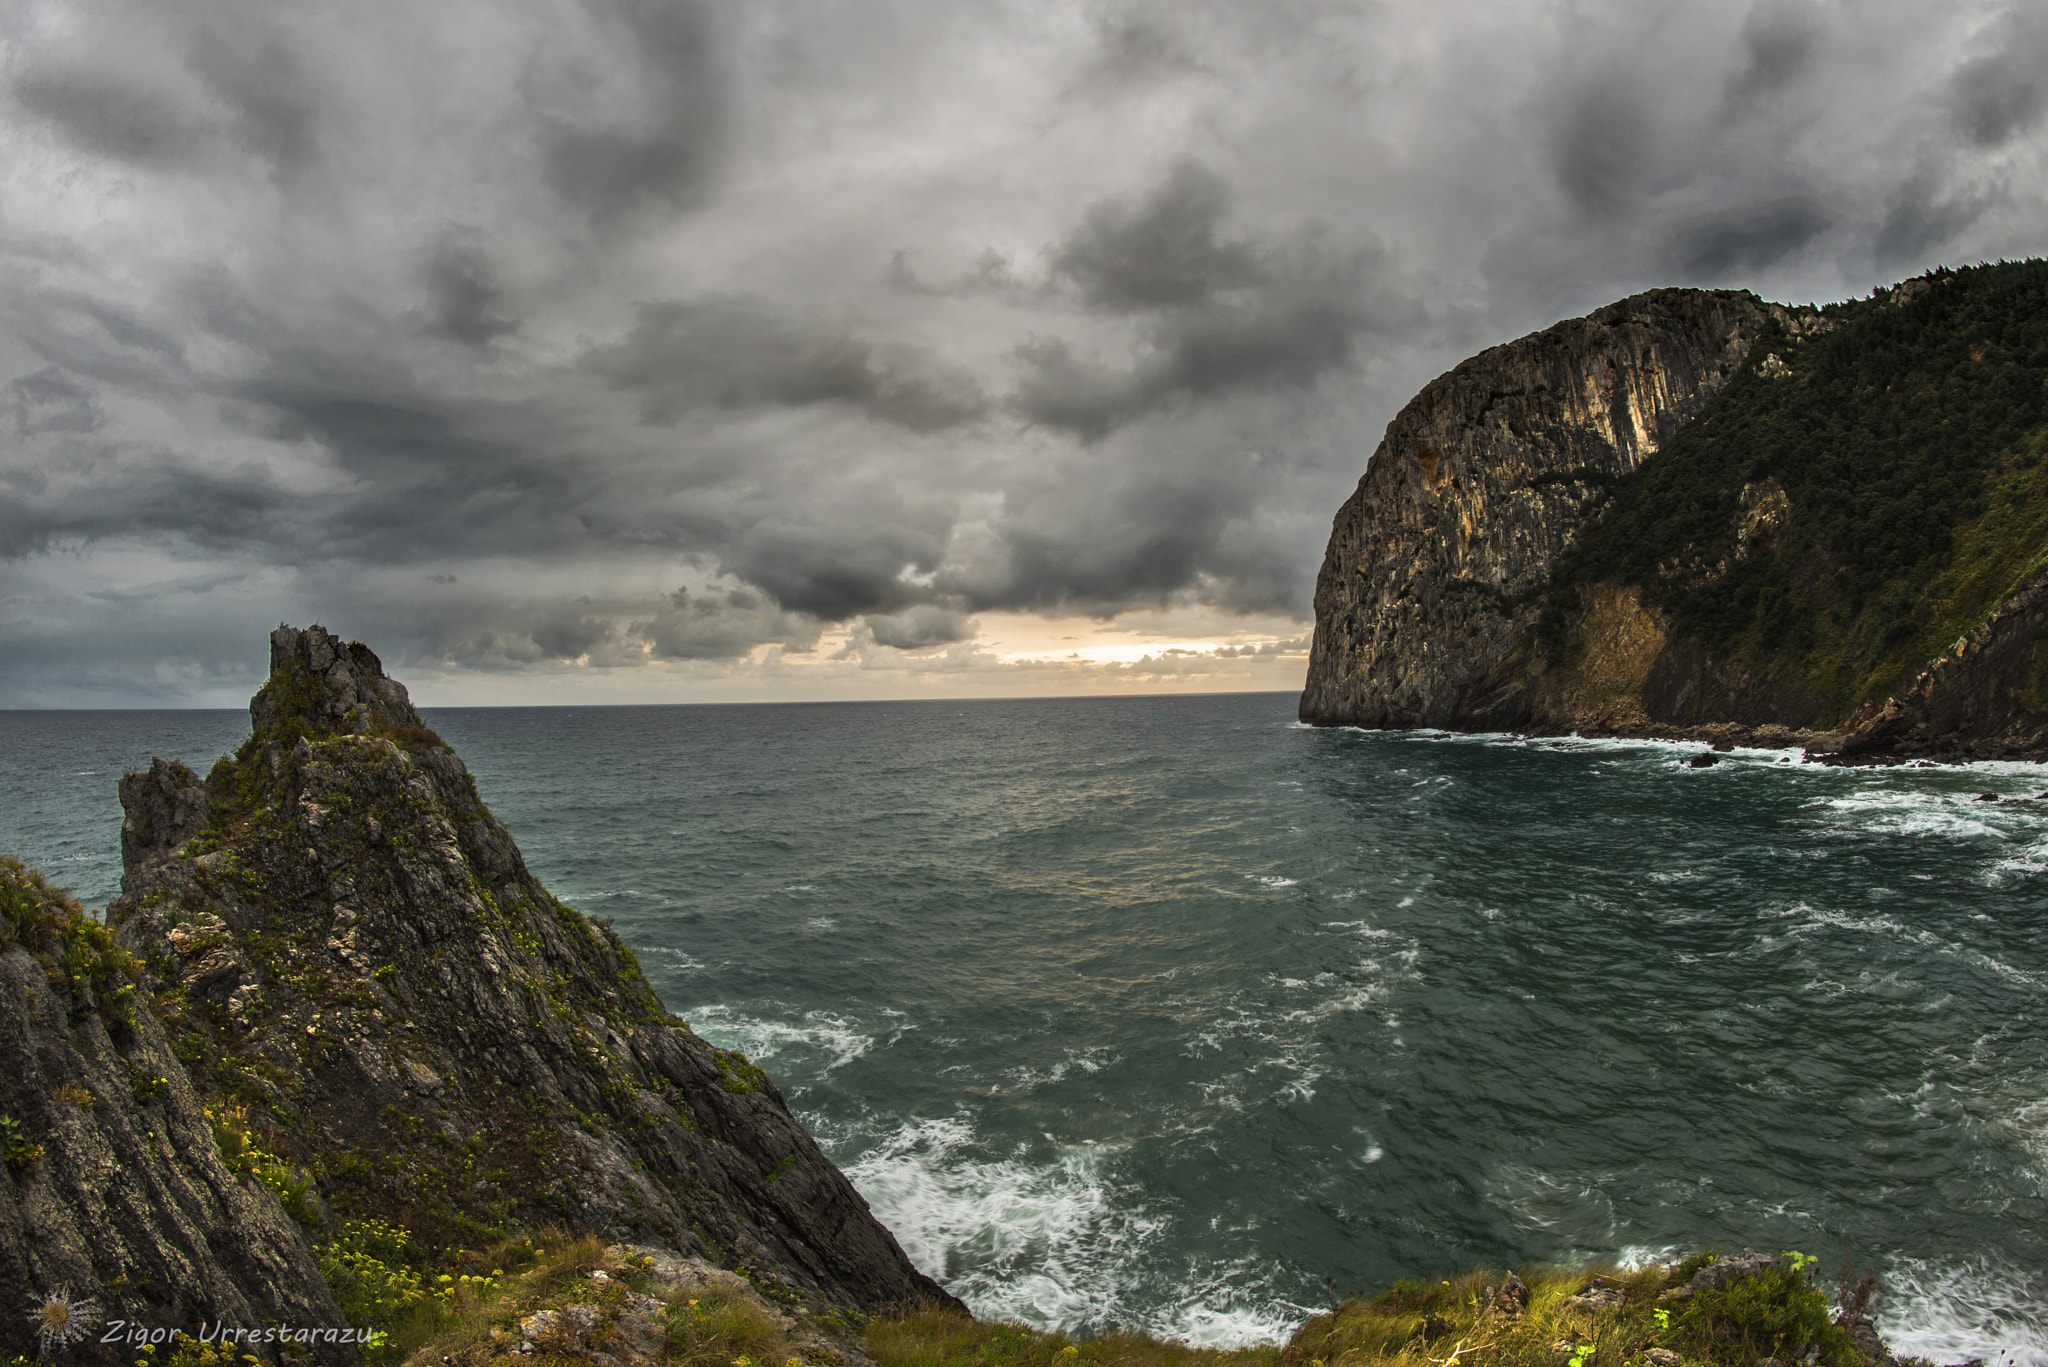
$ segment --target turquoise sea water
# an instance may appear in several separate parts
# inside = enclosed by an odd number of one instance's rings
[[[760,1061],[914,1257],[981,1312],[1085,1330],[1128,1324],[1222,1342],[1280,1334],[1325,1302],[1325,1276],[1344,1291],[1488,1263],[1645,1256],[1704,1244],[1807,1251],[1883,1269],[1894,1342],[1940,1360],[2048,1361],[2048,797],[2048,772],[2027,764],[1871,771],[1822,768],[1781,752],[1739,751],[1703,771],[1682,766],[1698,747],[1302,729],[1289,694],[1225,697],[779,706],[431,711],[540,876],[571,904],[614,919],[668,1004],[704,1034]],[[159,752],[204,767],[247,730],[239,713],[0,713],[0,840],[99,905],[118,883],[116,776]]]

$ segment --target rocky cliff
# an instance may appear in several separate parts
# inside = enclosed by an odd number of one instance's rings
[[[200,1091],[218,1108],[245,1117],[255,1146],[306,1176],[315,1221],[384,1216],[436,1248],[476,1247],[517,1228],[548,1224],[680,1251],[740,1271],[790,1305],[870,1311],[889,1305],[958,1304],[916,1268],[790,1113],[772,1082],[740,1054],[715,1048],[662,1008],[628,950],[608,928],[561,904],[532,876],[458,757],[431,732],[371,651],[323,631],[282,627],[271,637],[271,678],[251,703],[252,736],[205,779],[165,762],[122,782],[124,883],[107,921],[154,978],[153,1015]]]
[[[148,1006],[147,980],[99,924],[16,860],[0,859],[0,1219],[0,1358],[40,1357],[47,1328],[62,1336],[67,1316],[85,1334],[74,1343],[53,1335],[50,1347],[66,1361],[128,1366],[137,1354],[133,1343],[101,1344],[112,1318],[149,1329],[179,1327],[196,1335],[206,1322],[262,1327],[337,1328],[344,1322],[302,1231],[265,1184],[225,1163],[199,1099]],[[340,1364],[355,1359],[354,1348],[322,1341],[292,1348],[293,1357]]]
[[[1315,640],[1299,714],[1311,723],[1755,740],[1853,756],[2048,754],[2048,262],[1945,270],[1826,310],[1784,308],[1741,293],[1655,290],[1474,357],[1427,387],[1397,416],[1335,524],[1317,587]]]
[[[1315,596],[1316,630],[1299,715],[1309,723],[1393,727],[1442,726],[1505,728],[1526,723],[1534,702],[1527,677],[1506,667],[1532,632],[1543,607],[1535,596],[1608,483],[1653,455],[1738,369],[1767,321],[1801,326],[1802,315],[1742,293],[1658,289],[1481,353],[1425,387],[1393,420],[1353,494],[1337,514]]]

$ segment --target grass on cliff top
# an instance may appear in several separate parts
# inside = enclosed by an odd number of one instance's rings
[[[495,1362],[530,1367],[589,1367],[594,1354],[633,1346],[636,1357],[647,1344],[628,1345],[618,1338],[635,1296],[653,1294],[664,1302],[647,1327],[657,1338],[651,1357],[661,1367],[837,1367],[807,1355],[765,1306],[735,1278],[666,1293],[644,1267],[593,1237],[551,1231],[508,1240],[490,1252],[491,1269],[467,1275],[443,1273],[412,1281],[395,1312],[387,1305],[378,1311],[390,1337],[365,1356],[370,1363],[404,1363],[412,1367],[480,1367]],[[583,1322],[558,1315],[570,1305],[591,1308]],[[543,1329],[528,1317],[550,1310],[559,1316]],[[343,1307],[363,1310],[358,1288]],[[165,1367],[205,1367],[173,1362]]]
[[[881,1367],[1367,1367],[1671,1367],[1752,1367],[1760,1358],[1811,1359],[1824,1367],[1857,1367],[1865,1362],[1831,1312],[1827,1297],[1811,1280],[1812,1259],[1789,1257],[1761,1276],[1681,1301],[1659,1301],[1660,1294],[1686,1281],[1713,1256],[1701,1255],[1674,1266],[1523,1269],[1519,1274],[1529,1293],[1526,1311],[1513,1317],[1492,1309],[1503,1274],[1482,1271],[1437,1283],[1402,1282],[1375,1296],[1358,1296],[1304,1324],[1287,1344],[1211,1350],[1141,1334],[1114,1334],[1086,1341],[1007,1324],[985,1324],[943,1311],[923,1311],[870,1323],[865,1348]],[[1573,1301],[1595,1286],[1626,1293],[1622,1304],[1593,1308]],[[1869,1283],[1861,1300],[1847,1270],[1839,1296],[1868,1314]]]
[[[18,943],[42,964],[52,986],[69,991],[73,997],[90,1005],[117,1038],[126,1038],[135,1028],[135,984],[141,980],[142,964],[114,942],[106,926],[88,913],[67,890],[49,883],[41,872],[12,855],[0,855],[0,951]]]

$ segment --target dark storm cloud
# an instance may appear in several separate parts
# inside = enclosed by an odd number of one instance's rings
[[[1771,267],[1810,244],[1831,225],[1829,215],[1815,198],[1799,194],[1790,198],[1712,213],[1679,227],[1673,244],[1681,270],[1687,278],[1721,279],[1738,272],[1758,272]]]
[[[0,560],[44,553],[60,542],[88,542],[121,537],[175,536],[202,548],[224,550],[266,541],[276,515],[286,501],[280,492],[250,472],[213,473],[174,467],[164,460],[146,458],[104,462],[110,477],[102,488],[64,489],[54,497],[14,496],[0,497]]]
[[[1018,354],[1029,370],[1013,401],[1018,411],[1033,422],[1068,431],[1095,442],[1123,424],[1180,401],[1208,399],[1240,388],[1305,387],[1351,360],[1357,333],[1374,323],[1352,288],[1328,294],[1308,288],[1280,291],[1230,307],[1175,313],[1145,327],[1143,356],[1134,367],[1120,368],[1077,356],[1064,340],[1035,340],[1020,347]]]
[[[2035,7],[2011,10],[2003,23],[1993,27],[1991,50],[1961,65],[1950,79],[1950,97],[1958,129],[1968,141],[1983,147],[2000,147],[2037,127],[2048,104],[2048,18]]]
[[[1742,117],[1801,78],[1812,69],[1821,44],[1821,31],[1815,7],[1800,0],[1756,5],[1745,18],[1740,31],[1742,62],[1731,75],[1723,91],[1723,113],[1733,117]]]
[[[55,126],[80,149],[97,155],[137,163],[173,163],[190,154],[200,135],[170,97],[139,84],[133,75],[82,69],[45,68],[26,71],[13,86],[14,97],[26,112]]]
[[[1020,482],[1010,490],[1005,515],[996,525],[1006,555],[975,579],[941,580],[941,587],[958,590],[979,610],[1069,611],[1107,617],[1135,606],[1160,606],[1193,589],[1205,600],[1233,610],[1288,610],[1298,587],[1295,571],[1281,563],[1278,577],[1265,576],[1258,561],[1268,557],[1256,530],[1261,473],[1237,451],[1184,431],[1152,434],[1158,443],[1133,452],[1129,470],[1110,487],[1089,487],[1085,493],[1056,484]]]
[[[1938,258],[1940,249],[1970,227],[1989,210],[1995,197],[1988,192],[1951,189],[1939,167],[1930,165],[1897,187],[1889,198],[1875,235],[1874,254],[1882,265],[1904,271]]]
[[[773,643],[798,652],[813,650],[822,630],[817,619],[787,612],[761,594],[742,589],[694,594],[679,588],[651,619],[631,623],[630,632],[647,643],[649,654],[658,659],[701,660],[733,659],[747,654],[760,644]]]
[[[335,384],[336,374],[317,375],[321,358],[307,356],[243,391],[269,438],[287,442],[317,441],[351,482],[348,491],[314,501],[293,500],[296,517],[265,528],[277,541],[270,553],[295,564],[333,557],[388,563],[511,552],[548,553],[588,540],[582,512],[592,491],[579,464],[528,448],[516,432],[516,414],[473,411],[427,394],[366,379],[357,385]],[[513,432],[478,431],[496,425]]]
[[[549,613],[531,629],[530,636],[541,653],[549,658],[571,660],[588,656],[592,651],[617,640],[618,630],[611,620],[579,612],[572,605]]]
[[[1415,325],[1422,318],[1419,304],[1376,283],[1372,275],[1387,264],[1376,244],[1337,250],[1311,229],[1280,243],[1225,235],[1234,196],[1227,181],[1190,159],[1173,165],[1159,186],[1134,205],[1121,199],[1096,204],[1051,255],[1053,271],[1076,286],[1083,301],[1099,311],[1138,317],[1140,346],[1133,363],[1121,366],[1079,353],[1063,338],[1035,338],[1017,348],[1027,371],[1012,404],[1028,420],[1094,441],[1149,413],[1181,403],[1206,401],[1240,390],[1305,387],[1351,361],[1359,334],[1375,328]]]
[[[972,639],[978,626],[966,613],[934,604],[921,604],[896,614],[869,614],[862,618],[873,641],[877,644],[905,651],[921,651]]]
[[[496,267],[475,230],[454,229],[443,235],[426,258],[421,274],[431,300],[431,332],[474,346],[485,345],[518,329],[520,321],[504,312],[505,298]]]
[[[545,179],[562,201],[601,228],[613,228],[634,214],[653,208],[688,208],[702,202],[719,167],[725,132],[724,76],[718,61],[716,35],[709,13],[694,0],[591,0],[588,11],[601,28],[614,36],[613,51],[628,60],[626,69],[572,63],[544,64],[530,80],[538,104],[546,111]],[[592,98],[600,90],[615,95],[623,109]]]
[[[1257,284],[1264,275],[1249,244],[1219,239],[1219,228],[1232,207],[1231,187],[1217,174],[1193,160],[1182,160],[1174,166],[1162,184],[1135,206],[1116,199],[1091,207],[1081,224],[1053,254],[1053,270],[1073,280],[1087,302],[1114,311],[1200,304],[1217,292]]]
[[[1629,212],[1641,195],[1642,181],[1651,163],[1656,106],[1648,93],[1640,88],[1633,73],[1610,68],[1567,94],[1550,133],[1550,157],[1556,181],[1576,208],[1591,216],[1610,217]]]
[[[187,59],[188,66],[234,114],[234,138],[242,147],[266,161],[278,179],[290,181],[313,169],[321,159],[315,77],[288,38],[274,30],[268,14],[238,14],[233,21],[204,23],[195,34]]]
[[[879,509],[878,516],[831,521],[797,521],[785,515],[765,518],[737,532],[718,555],[721,570],[766,590],[782,606],[826,621],[843,621],[861,613],[896,610],[926,595],[903,575],[906,568],[927,572],[940,562],[944,549],[942,537],[892,519]]]
[[[689,302],[641,304],[633,330],[619,343],[591,351],[582,364],[618,388],[639,394],[646,422],[671,425],[696,410],[843,403],[913,431],[930,432],[971,422],[984,414],[988,403],[975,377],[917,347],[876,345],[839,331],[822,330],[793,318],[756,297],[720,296]]]
[[[191,380],[182,342],[126,303],[70,289],[32,291],[11,306],[0,304],[0,318],[6,318],[17,338],[45,361],[80,376],[131,391],[151,391],[180,386]]]
[[[98,428],[104,419],[89,387],[72,379],[57,367],[51,366],[17,379],[8,387],[17,433],[24,436],[44,433],[86,433]]]

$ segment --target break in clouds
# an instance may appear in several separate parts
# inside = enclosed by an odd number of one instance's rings
[[[489,670],[729,667],[760,652],[959,662],[991,613],[1096,619],[1150,609],[1305,618],[1329,521],[1400,402],[1465,354],[1652,285],[1736,286],[1796,301],[1846,296],[1936,265],[2042,251],[2048,23],[2035,5],[1767,0],[1755,3],[1225,4],[586,0],[323,7],[199,0],[177,5],[30,1],[1,18],[0,610],[9,658],[0,704],[191,697],[260,666],[251,642],[280,618],[323,620],[407,662]]]

